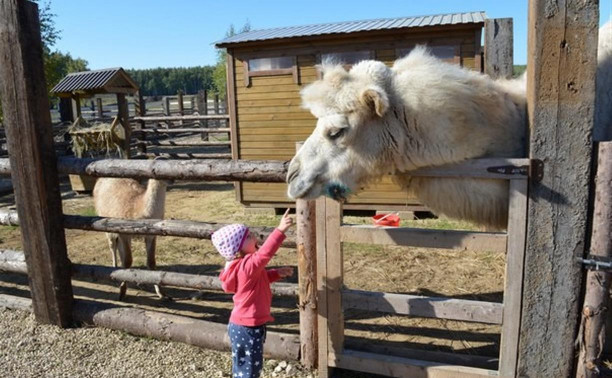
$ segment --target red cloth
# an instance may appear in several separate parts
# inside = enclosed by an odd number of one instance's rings
[[[280,279],[279,271],[272,269],[266,271],[265,267],[275,254],[285,238],[284,234],[276,228],[256,252],[235,260],[219,274],[223,290],[229,293],[235,293],[233,297],[234,306],[230,318],[231,323],[246,326],[258,326],[274,320],[270,314],[270,310],[272,297],[270,287],[270,283]]]

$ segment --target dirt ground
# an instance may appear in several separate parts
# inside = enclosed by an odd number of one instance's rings
[[[355,289],[502,302],[505,254],[496,253],[346,244],[344,248],[345,260],[345,287]],[[494,361],[499,352],[500,327],[483,324],[392,315],[350,310],[345,312],[346,344],[370,343],[374,340],[384,346],[393,348],[397,347],[485,356]],[[240,222],[250,225],[275,226],[280,216],[248,213],[236,200],[232,185],[219,183],[176,183],[170,187],[167,197],[166,218],[229,223]],[[159,311],[184,315],[204,320],[227,323],[231,309],[231,296],[217,292],[203,292],[196,296],[194,291],[171,288],[165,288],[165,292],[175,299],[171,302],[161,301],[156,298],[151,287],[138,287],[130,286],[125,304]],[[159,237],[157,247],[158,269],[178,272],[217,275],[224,263],[209,241],[172,237]],[[69,257],[73,263],[112,265],[110,253],[103,233],[74,230],[66,230]],[[276,321],[268,326],[271,330],[298,334],[298,312],[295,298],[274,297],[272,311]],[[111,285],[80,281],[73,281],[75,296],[112,303],[116,300],[118,288]],[[68,214],[95,215],[91,196],[76,195],[64,186],[63,191],[64,212]],[[0,293],[29,297],[27,280],[20,276],[0,273]],[[426,219],[422,220],[403,221],[404,225],[433,228],[475,229],[469,224],[444,220]],[[0,249],[22,249],[18,227],[0,227]],[[173,344],[149,340],[145,342],[119,332],[86,329],[94,337],[118,338],[139,343],[162,343],[164,348],[174,348]],[[295,250],[281,249],[271,262],[271,266],[297,265]],[[3,310],[0,314],[2,318],[9,317],[25,327],[36,329],[31,317],[16,311]],[[139,239],[133,243],[134,267],[145,267],[144,243]],[[222,373],[227,367],[228,353],[210,351],[210,358],[226,361],[210,370]],[[369,223],[369,217],[346,216],[344,221],[350,223]],[[0,206],[11,206],[11,196],[0,197]],[[192,347],[180,346],[197,355],[209,354]],[[352,372],[342,376],[360,376]],[[187,368],[186,376],[195,375]],[[105,371],[106,365],[102,364],[99,371]],[[0,337],[0,348],[6,352]],[[295,276],[287,280],[297,283]],[[73,376],[89,376],[78,372]],[[102,376],[114,376],[111,371]],[[2,325],[3,332],[11,332]],[[299,371],[304,376],[308,376],[308,372]],[[72,334],[79,330],[65,331]],[[79,349],[81,341],[75,341]]]

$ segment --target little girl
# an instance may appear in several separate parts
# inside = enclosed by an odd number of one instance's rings
[[[212,241],[217,250],[227,261],[220,277],[224,292],[235,293],[233,297],[234,307],[231,314],[228,327],[228,332],[232,347],[232,377],[259,377],[263,364],[263,347],[266,336],[266,323],[275,320],[270,314],[271,298],[270,283],[289,276],[293,275],[293,268],[287,267],[265,270],[266,265],[275,254],[285,238],[284,234],[293,224],[293,219],[288,216],[289,208],[283,216],[278,227],[271,233],[261,247],[257,249],[257,238],[255,234],[250,233],[248,228],[241,224],[234,224],[226,226],[213,233]]]

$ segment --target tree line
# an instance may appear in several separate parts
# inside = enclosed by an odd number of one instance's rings
[[[139,85],[141,93],[146,96],[154,96],[175,94],[180,90],[187,94],[194,94],[201,90],[215,90],[213,83],[214,66],[196,66],[198,67],[178,68],[131,69],[126,70],[129,76]]]

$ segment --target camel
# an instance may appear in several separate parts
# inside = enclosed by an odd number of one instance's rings
[[[410,171],[425,167],[432,167],[462,162],[468,159],[493,157],[510,158],[525,157],[527,153],[528,131],[526,107],[526,81],[524,77],[514,80],[494,80],[487,76],[437,59],[423,46],[418,46],[405,57],[397,60],[391,68],[378,61],[368,60],[357,63],[348,72],[342,65],[322,64],[323,77],[301,90],[302,105],[317,118],[317,126],[291,161],[287,174],[288,196],[293,199],[314,199],[324,194],[340,201],[388,173],[393,173],[402,186],[437,214],[471,221],[487,229],[500,230],[506,228],[508,208],[508,182],[504,180],[456,178],[432,178],[410,177]],[[599,55],[612,53],[612,32],[601,34]],[[599,89],[610,98],[610,85]],[[612,74],[612,65],[608,63],[607,76]],[[604,77],[600,70],[597,77]]]
[[[127,178],[98,178],[93,193],[96,212],[100,216],[116,218],[137,219],[163,219],[165,210],[165,201],[167,185],[167,181],[149,179],[146,188],[136,180]],[[106,233],[113,260],[113,266],[117,268],[117,252],[118,250],[122,268],[130,268],[132,264],[131,240],[133,236],[117,233]],[[156,236],[144,236],[147,258],[147,268],[154,270],[156,265],[155,257],[156,243]],[[120,285],[119,299],[123,300],[128,286],[123,281]],[[158,285],[155,285],[155,291],[160,298],[165,298]]]

